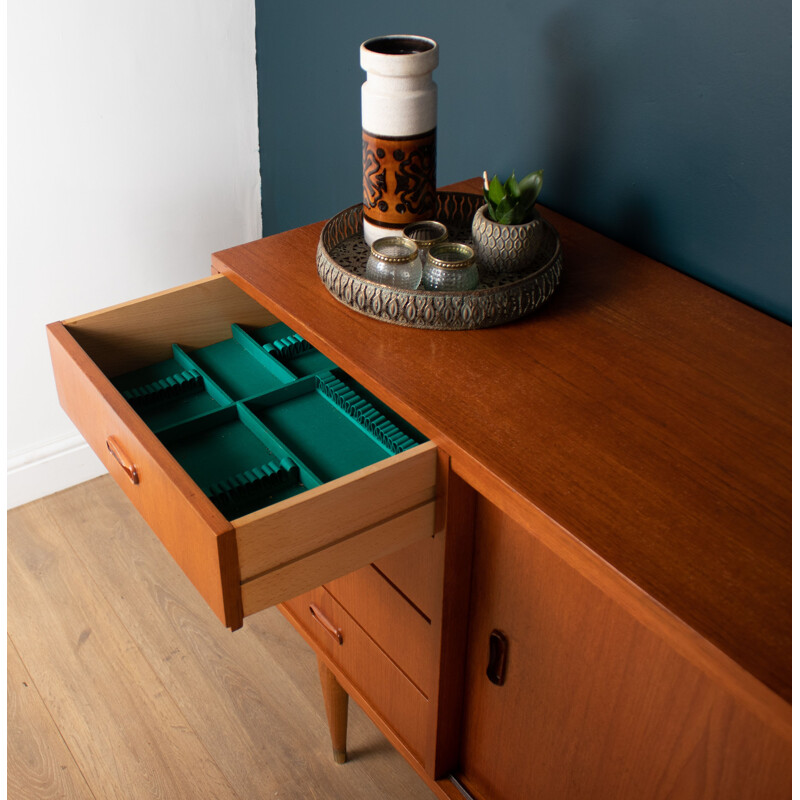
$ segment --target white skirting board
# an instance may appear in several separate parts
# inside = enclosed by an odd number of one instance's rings
[[[11,508],[24,504],[99,476],[108,471],[79,434],[73,434],[8,458],[7,507]]]

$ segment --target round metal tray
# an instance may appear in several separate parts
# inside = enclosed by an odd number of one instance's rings
[[[396,289],[370,281],[364,276],[369,249],[363,239],[363,214],[361,204],[344,210],[331,219],[323,229],[317,249],[317,270],[324,284],[339,301],[358,312],[389,323],[420,328],[443,330],[465,330],[496,326],[528,315],[545,302],[557,287],[562,269],[562,252],[559,236],[546,221],[546,234],[531,269],[525,273],[502,277],[483,275],[477,288],[471,291],[447,292]],[[450,240],[471,244],[471,223],[475,212],[484,202],[481,195],[453,192],[438,192],[436,219],[448,226]]]

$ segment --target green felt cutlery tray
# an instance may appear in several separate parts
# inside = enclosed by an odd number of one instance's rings
[[[231,337],[194,350],[173,343],[171,358],[114,377],[111,381],[205,494],[229,520],[239,517],[375,463],[425,441],[421,435],[282,322],[259,328],[231,325]]]

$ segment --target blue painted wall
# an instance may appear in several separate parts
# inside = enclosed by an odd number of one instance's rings
[[[360,200],[360,42],[384,33],[417,33],[438,40],[441,64],[433,75],[439,87],[438,180],[441,185],[482,173],[546,170],[542,203],[786,321],[791,315],[791,6],[786,0],[674,0],[668,3],[637,0],[538,0],[435,2],[431,0],[405,0],[402,6],[343,0],[338,2],[284,3],[255,2],[264,235],[328,217]]]

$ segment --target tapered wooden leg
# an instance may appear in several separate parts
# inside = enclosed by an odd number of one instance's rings
[[[332,744],[334,761],[339,764],[345,763],[347,759],[346,748],[348,705],[349,696],[336,679],[334,675],[320,658],[318,658],[318,667]]]

